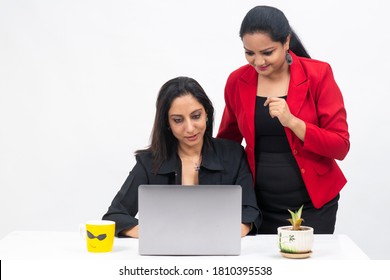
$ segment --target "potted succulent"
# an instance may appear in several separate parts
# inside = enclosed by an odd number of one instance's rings
[[[312,251],[313,242],[314,236],[314,228],[307,226],[303,226],[300,224],[304,221],[302,217],[303,204],[298,210],[294,212],[289,209],[288,210],[291,215],[291,218],[287,220],[292,224],[289,226],[282,226],[277,228],[278,236],[278,243],[281,254],[285,257],[292,258],[306,258],[310,256]]]

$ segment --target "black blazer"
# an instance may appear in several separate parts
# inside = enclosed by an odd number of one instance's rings
[[[204,144],[202,155],[202,160],[199,172],[199,184],[204,185],[210,184],[233,185],[240,185],[242,188],[242,223],[250,223],[254,226],[249,234],[256,234],[261,221],[261,214],[257,204],[255,195],[252,175],[248,165],[244,148],[239,144],[230,140],[213,138],[210,144]],[[107,212],[103,217],[104,220],[111,220],[116,222],[116,236],[123,230],[139,224],[135,217],[138,211],[138,187],[142,184],[181,184],[181,161],[176,153],[172,154],[167,161],[163,163],[157,172],[152,172],[153,155],[149,152],[144,152],[136,156],[136,164],[128,176],[120,190],[114,198]]]

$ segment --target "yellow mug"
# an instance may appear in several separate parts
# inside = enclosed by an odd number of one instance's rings
[[[84,224],[80,225],[80,231],[83,237],[86,241],[87,248],[88,252],[111,252],[113,248],[114,243],[115,229],[115,222],[106,220],[92,220],[94,221],[89,221]]]

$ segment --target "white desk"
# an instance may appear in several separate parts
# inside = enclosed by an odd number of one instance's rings
[[[109,253],[87,253],[85,242],[78,232],[22,231],[16,231],[9,234],[0,240],[0,260],[43,260],[47,259],[54,260],[150,260],[206,260],[210,259],[227,260],[242,260],[246,259],[259,260],[285,260],[278,251],[276,235],[265,235],[249,236],[242,238],[241,253],[239,256],[188,256],[181,257],[173,256],[140,256],[138,253],[138,240],[129,238],[115,238],[113,251]],[[339,234],[337,235],[315,235],[313,251],[311,257],[305,260],[368,260],[368,256],[346,235]]]

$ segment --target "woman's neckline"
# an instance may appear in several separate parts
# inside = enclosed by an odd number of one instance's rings
[[[262,98],[274,97],[279,98],[287,98],[287,95],[279,96],[263,96],[257,95],[257,97]]]

